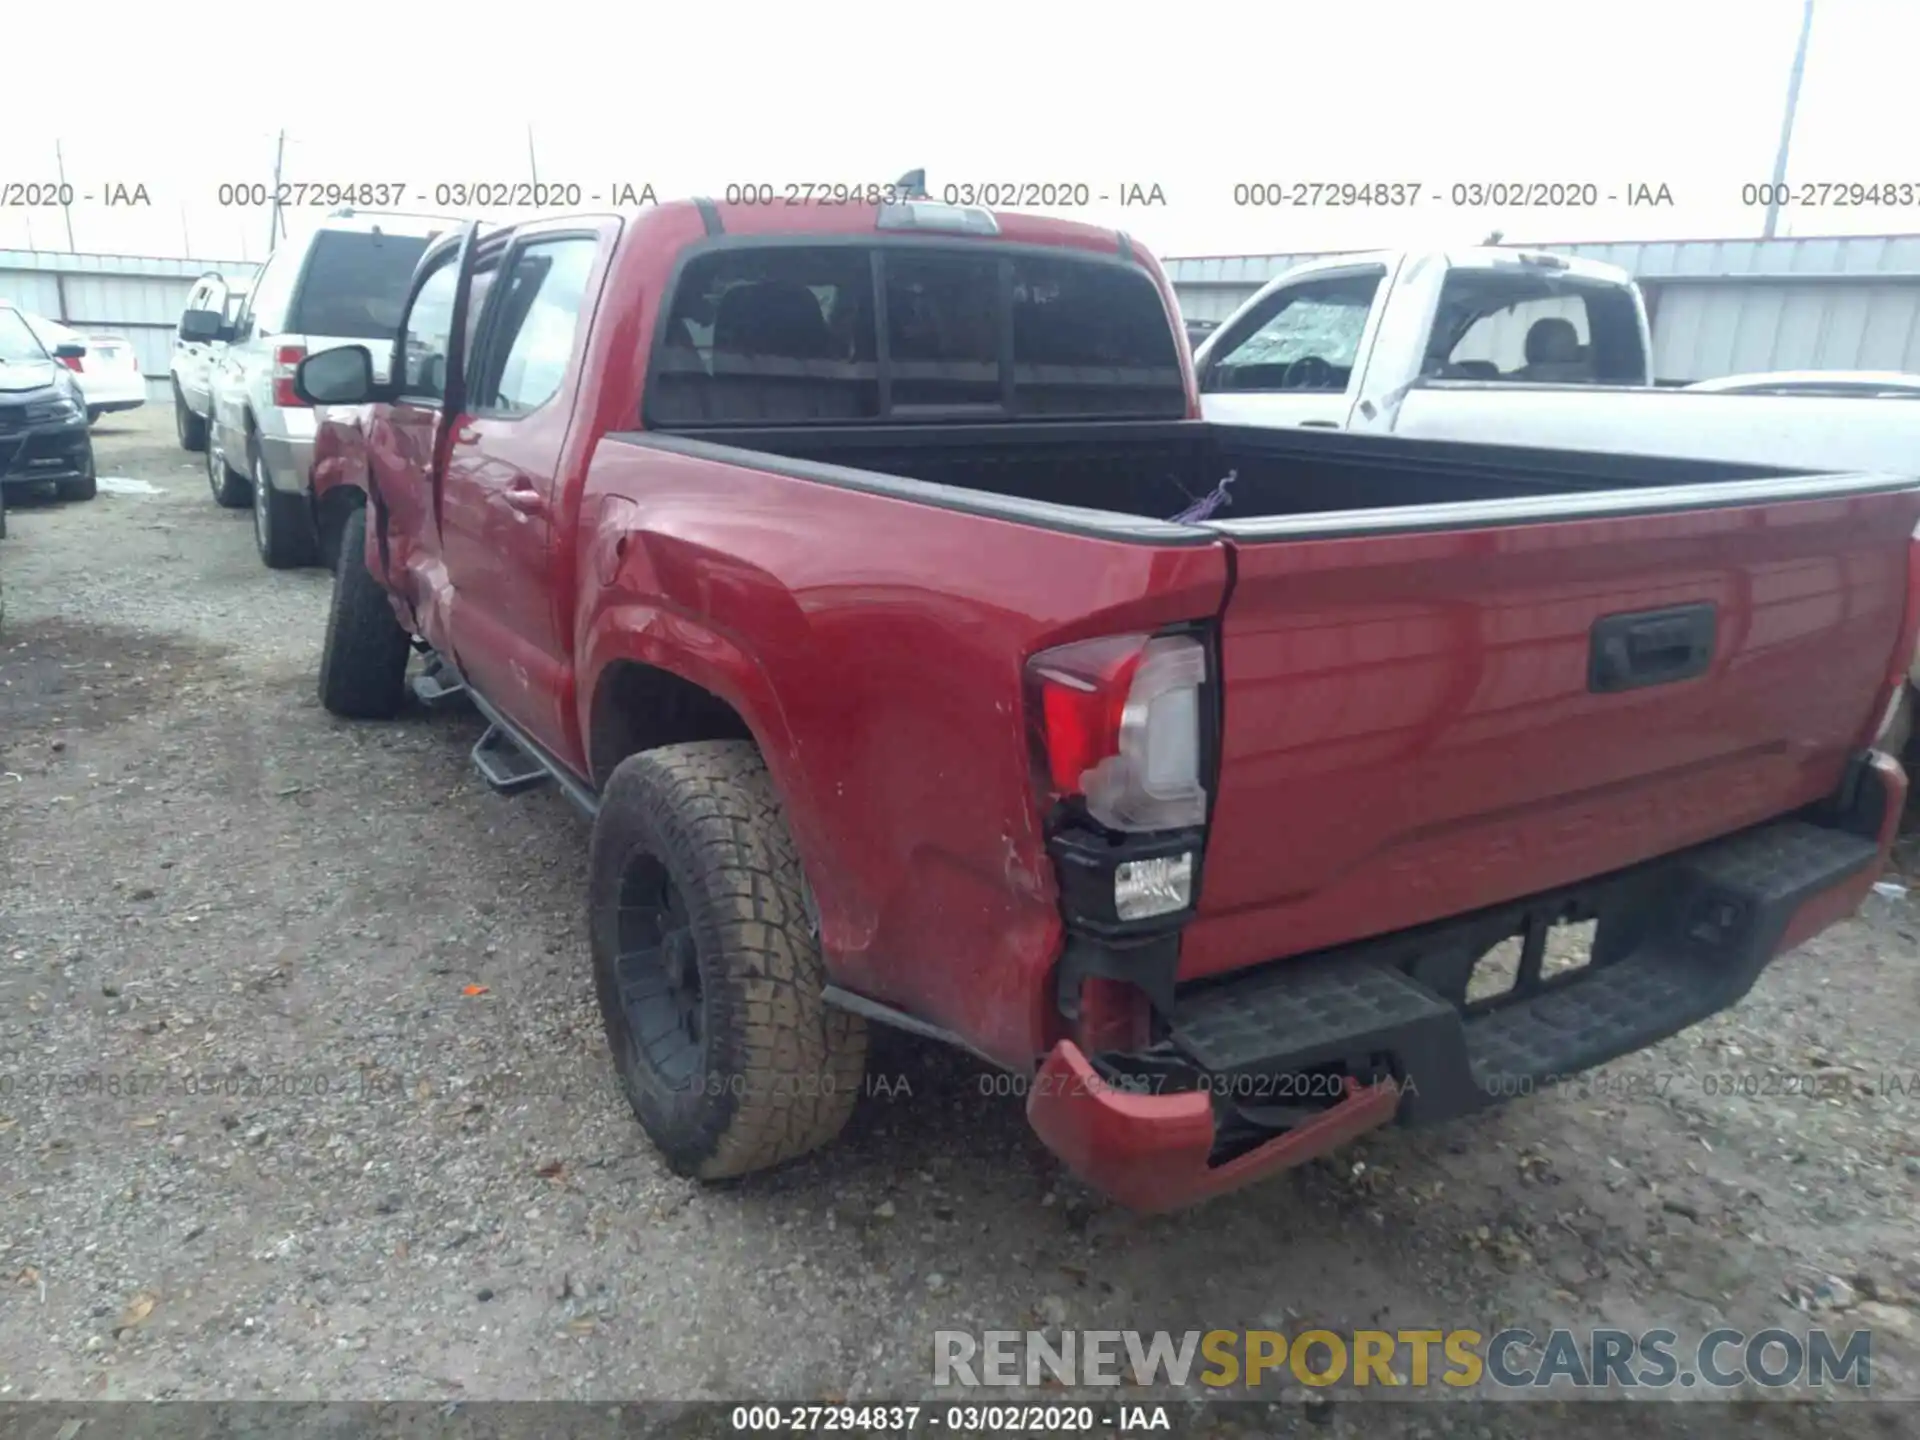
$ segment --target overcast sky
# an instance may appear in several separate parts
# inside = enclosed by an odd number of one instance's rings
[[[606,195],[614,183],[652,184],[661,197],[721,193],[730,181],[885,181],[922,166],[936,197],[949,181],[1086,182],[1094,195],[1159,185],[1165,207],[1063,211],[1124,229],[1162,256],[1477,242],[1496,226],[1512,241],[1758,236],[1764,210],[1742,203],[1741,185],[1770,179],[1802,0],[1596,0],[1575,6],[1542,0],[1378,0],[1373,5],[1205,4],[1148,7],[970,3],[639,6],[560,0],[510,7],[331,0],[207,18],[207,11],[100,0],[78,9],[22,3],[7,19],[6,123],[0,126],[0,183],[54,180],[56,141],[76,192],[145,185],[149,207],[72,206],[73,249],[257,260],[268,245],[269,213],[217,203],[222,182],[267,182],[283,126],[286,182],[405,181],[411,209],[433,211],[436,183],[527,180],[530,121],[540,179]],[[1920,190],[1917,0],[1818,0],[1789,173],[1800,181],[1901,181]],[[1233,204],[1236,181],[1416,181],[1425,188],[1415,209],[1250,208]],[[1595,209],[1490,210],[1454,207],[1452,184],[1479,181],[1594,182],[1603,200]],[[1785,210],[1785,235],[1920,231],[1919,206]],[[0,248],[68,248],[60,209],[0,208]],[[1634,184],[1670,188],[1672,207],[1625,205]]]

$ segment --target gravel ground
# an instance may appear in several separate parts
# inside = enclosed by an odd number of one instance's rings
[[[781,1172],[709,1189],[673,1177],[654,1156],[615,1088],[592,997],[581,914],[587,827],[556,792],[496,797],[468,769],[479,721],[455,712],[359,726],[330,719],[312,693],[329,579],[323,572],[268,573],[254,556],[247,513],[218,510],[158,406],[99,428],[100,471],[161,487],[70,506],[17,504],[0,551],[0,1074],[14,1077],[0,1101],[0,1395],[10,1398],[614,1399],[915,1396],[927,1392],[933,1330],[1064,1325],[1075,1328],[1630,1327],[1873,1325],[1876,1393],[1920,1395],[1915,1196],[1920,1169],[1919,894],[1873,896],[1861,915],[1778,962],[1740,1008],[1623,1065],[1586,1093],[1555,1092],[1434,1132],[1393,1132],[1263,1186],[1171,1218],[1134,1218],[1067,1179],[973,1062],[894,1039],[879,1050],[876,1086],[841,1144]],[[1397,1424],[1494,1433],[1487,1406],[1395,1407]],[[1288,1382],[1267,1425],[1313,1410],[1359,1434],[1359,1420]],[[1818,1433],[1814,1405],[1770,1406],[1768,1420]],[[182,1094],[181,1076],[226,1077]]]

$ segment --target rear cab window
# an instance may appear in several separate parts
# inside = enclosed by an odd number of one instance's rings
[[[1646,368],[1637,307],[1624,287],[1547,272],[1457,269],[1446,275],[1421,373],[1428,378],[1544,384],[1636,384],[1645,380]]]
[[[296,334],[388,341],[395,339],[416,265],[427,248],[430,237],[387,233],[337,230],[317,234],[285,328]]]
[[[643,415],[650,426],[682,426],[878,422],[968,418],[1185,417],[1187,404],[1174,325],[1150,276],[1122,261],[988,245],[768,243],[697,250],[684,262],[656,339]]]

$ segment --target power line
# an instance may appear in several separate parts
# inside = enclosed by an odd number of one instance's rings
[[[56,161],[64,221],[69,253],[75,253],[76,249],[71,221],[71,203],[65,198],[70,194],[65,178],[63,153],[61,140],[55,139]]]
[[[286,135],[284,129],[278,133],[273,175],[273,189],[268,254],[272,255],[283,228],[280,199],[280,187]]]
[[[1814,0],[1805,0],[1801,28],[1790,74],[1782,127],[1765,218],[1763,238],[1774,238],[1776,231],[1780,206],[1780,197],[1785,185],[1790,148],[1814,11]]]

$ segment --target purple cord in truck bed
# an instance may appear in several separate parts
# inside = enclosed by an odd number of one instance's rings
[[[1173,523],[1197,523],[1207,520],[1219,509],[1231,503],[1229,488],[1237,476],[1237,469],[1222,479],[1216,487],[1206,495],[1169,519]]]

